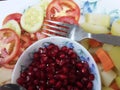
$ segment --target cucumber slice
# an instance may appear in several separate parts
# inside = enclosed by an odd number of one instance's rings
[[[39,5],[35,5],[33,6],[32,6],[26,10],[21,18],[21,21],[20,21],[22,28],[26,31],[30,33],[34,33],[40,29],[42,25],[44,18],[44,9]]]
[[[9,28],[15,31],[18,35],[19,36],[21,36],[21,29],[17,21],[13,20],[9,20],[7,23],[2,26],[2,28]]]

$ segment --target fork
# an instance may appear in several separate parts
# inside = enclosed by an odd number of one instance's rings
[[[109,44],[116,45],[120,46],[120,36],[115,36],[107,34],[95,34],[86,32],[79,26],[74,24],[70,24],[56,21],[46,20],[45,19],[45,23],[44,23],[42,28],[43,30],[43,32],[41,32],[45,35],[50,36],[61,36],[69,38],[76,41],[80,41],[86,38],[91,38],[96,40],[100,42]]]

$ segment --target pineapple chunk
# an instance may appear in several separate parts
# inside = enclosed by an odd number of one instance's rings
[[[98,14],[92,13],[88,13],[90,14],[86,14],[85,19],[86,22],[89,23],[97,25],[105,26],[106,27],[110,27],[110,16],[108,15]]]
[[[120,36],[120,20],[116,20],[118,21],[113,22],[111,29],[111,34],[114,35]]]
[[[113,82],[117,75],[116,74],[113,70],[108,71],[106,72],[107,71],[102,71],[101,73],[101,77],[103,85],[107,87]]]
[[[81,26],[83,29],[84,30],[87,32],[98,34],[104,33],[105,34],[109,33],[110,32],[108,28],[104,26],[91,24],[89,23],[83,22],[85,23],[81,23]]]
[[[114,64],[118,71],[120,72],[120,46],[114,46],[108,53],[113,61]]]

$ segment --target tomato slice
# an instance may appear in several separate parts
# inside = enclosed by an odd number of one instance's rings
[[[30,37],[23,35],[22,35],[20,39],[20,44],[21,48],[24,48],[25,49],[31,45],[31,42]]]
[[[47,19],[56,20],[56,18],[63,17],[64,16],[68,16],[69,18],[69,16],[73,18],[77,21],[79,21],[80,15],[80,9],[76,3],[72,0],[54,0],[48,5],[46,13],[46,17]]]
[[[22,14],[20,13],[14,13],[7,15],[3,21],[3,25],[10,20],[16,20],[20,25],[20,21]]]
[[[62,22],[72,24],[78,24],[78,23],[73,17],[69,16],[63,16],[58,18],[55,20]]]
[[[20,46],[20,41],[19,37],[13,30],[6,28],[2,29],[0,31],[0,62],[1,66],[3,64],[9,63],[12,59],[13,61],[13,59],[17,54],[19,50]]]

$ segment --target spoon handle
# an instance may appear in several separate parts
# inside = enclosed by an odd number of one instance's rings
[[[15,84],[6,84],[2,86],[0,86],[0,90],[26,90],[26,89],[19,85]]]

